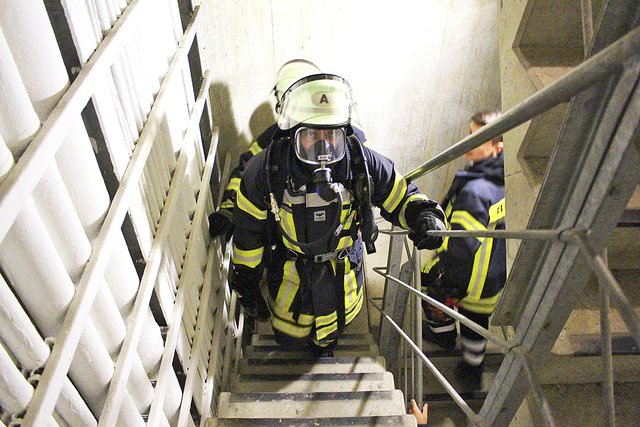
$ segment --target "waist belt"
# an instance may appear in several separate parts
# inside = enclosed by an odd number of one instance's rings
[[[296,252],[289,249],[287,251],[287,257],[291,259],[295,259],[299,258],[311,261],[315,263],[321,263],[335,259],[341,260],[345,258],[347,255],[349,248],[347,248],[342,250],[324,253],[322,254],[312,255]]]

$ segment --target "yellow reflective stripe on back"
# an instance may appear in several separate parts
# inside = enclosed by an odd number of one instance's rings
[[[467,211],[458,211],[453,212],[450,222],[451,224],[456,223],[460,224],[464,229],[469,230],[486,230],[486,227],[481,223]],[[482,241],[484,238],[478,237],[478,240]]]
[[[264,247],[259,248],[251,250],[243,250],[236,247],[235,242],[232,249],[234,249],[232,258],[234,264],[244,265],[248,267],[253,268],[257,267],[261,262],[264,251]]]
[[[462,307],[472,312],[477,313],[492,314],[502,294],[502,289],[499,293],[492,297],[485,298],[475,301],[470,301],[466,297],[460,301]]]
[[[391,212],[399,205],[403,197],[406,192],[407,186],[406,182],[402,176],[397,172],[395,172],[395,178],[393,187],[390,193],[382,204],[382,206],[386,211]]]
[[[237,204],[238,208],[259,220],[266,220],[267,216],[267,210],[261,210],[255,206],[252,202],[248,200],[241,190],[237,192]]]
[[[483,241],[477,251],[474,257],[474,262],[471,276],[467,290],[467,297],[469,301],[478,301],[481,295],[489,268],[490,258],[493,241],[493,239],[488,238]]]
[[[503,198],[497,203],[493,205],[489,208],[489,223],[495,223],[499,221],[505,217],[505,199]]]
[[[405,211],[409,203],[413,201],[420,200],[428,200],[428,198],[423,194],[419,193],[410,196],[406,199],[401,210],[399,215],[399,219],[401,227],[407,229],[409,228],[406,222],[405,213]]]
[[[231,178],[225,190],[237,192],[239,190],[241,178],[237,177],[233,177],[235,178]]]
[[[259,145],[258,141],[255,141],[250,147],[248,151],[254,155],[255,155],[263,151],[263,148]]]

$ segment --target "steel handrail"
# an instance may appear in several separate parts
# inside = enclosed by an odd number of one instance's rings
[[[581,92],[600,80],[610,77],[622,67],[624,61],[640,54],[640,28],[636,28],[620,39],[576,67],[553,83],[537,92],[517,105],[505,112],[502,117],[484,126],[477,131],[469,135],[404,176],[407,180],[412,181],[458,158],[468,151],[528,121],[541,113]]]

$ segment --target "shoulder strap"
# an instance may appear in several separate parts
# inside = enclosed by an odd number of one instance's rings
[[[371,196],[374,184],[371,176],[369,173],[367,161],[362,144],[356,135],[352,134],[348,138],[351,155],[351,159],[353,175],[353,190],[359,216],[360,216],[360,229],[365,246],[368,254],[376,252],[375,244],[378,234],[378,228],[375,223],[372,208]]]

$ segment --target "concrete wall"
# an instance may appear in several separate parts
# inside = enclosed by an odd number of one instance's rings
[[[234,154],[246,149],[253,138],[274,120],[270,101],[275,75],[280,65],[291,58],[302,57],[313,61],[324,71],[342,75],[352,84],[362,123],[372,147],[394,160],[400,173],[408,172],[467,134],[469,116],[476,110],[497,108],[500,102],[498,58],[497,0],[403,0],[394,3],[362,0],[341,1],[337,0],[212,0],[206,2],[205,38],[200,40],[204,63],[213,71],[214,122],[221,127],[221,145]],[[450,183],[453,171],[462,165],[459,161],[417,182],[432,198],[440,198]]]
[[[537,91],[535,85],[514,51],[513,44],[528,3],[524,0],[501,0],[498,14],[500,71],[501,77],[501,93],[503,110],[507,111]],[[504,135],[505,147],[505,179],[507,223],[510,229],[519,230],[526,228],[532,210],[540,187],[526,176],[518,158],[518,154],[530,124],[526,123]],[[513,261],[520,243],[518,240],[507,240],[507,252],[508,266]]]

